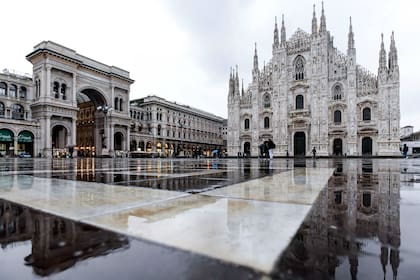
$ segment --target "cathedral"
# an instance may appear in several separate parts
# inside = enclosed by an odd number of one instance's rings
[[[312,22],[312,29],[310,34],[298,28],[292,36],[287,39],[283,16],[279,33],[276,19],[271,60],[261,68],[259,64],[256,44],[253,62],[252,81],[245,90],[239,86],[238,70],[231,70],[229,82],[228,105],[228,128],[227,151],[229,155],[257,156],[259,152],[259,145],[271,138],[276,145],[274,152],[274,156],[310,156],[314,147],[318,156],[388,156],[399,155],[400,108],[399,95],[399,68],[393,31],[390,40],[390,48],[387,57],[382,34],[382,40],[380,44],[378,74],[374,74],[357,64],[354,35],[350,17],[347,54],[340,52],[334,45],[333,38],[327,28],[323,5],[319,25],[314,6]]]

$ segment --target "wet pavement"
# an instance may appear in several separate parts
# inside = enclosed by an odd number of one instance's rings
[[[47,276],[52,279],[89,279],[100,276],[105,279],[265,279],[415,279],[420,272],[420,237],[416,218],[420,212],[420,159],[327,159],[309,160],[277,159],[272,161],[253,159],[67,159],[57,160],[35,159],[0,159],[0,267],[3,279],[31,279]]]

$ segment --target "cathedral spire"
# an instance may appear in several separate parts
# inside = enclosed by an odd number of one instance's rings
[[[258,60],[257,47],[257,43],[255,42],[254,58],[254,62],[253,60],[254,65],[252,66],[254,66],[253,70],[256,71],[258,71]]]
[[[391,39],[389,55],[389,68],[390,70],[395,68],[398,67],[398,63],[397,50],[395,45],[394,32],[392,32]]]
[[[284,46],[285,46],[286,42],[286,34],[284,22],[284,13],[282,16],[281,36],[281,45]]]
[[[348,50],[353,49],[354,47],[354,35],[352,25],[352,21],[350,16],[350,21],[348,37]]]
[[[277,21],[277,17],[275,17],[275,22],[274,35],[273,46],[273,50],[278,48],[279,46],[279,37],[278,32]]]
[[[315,10],[315,3],[313,6],[313,11],[312,26],[312,35],[315,36],[317,35],[318,28],[317,25],[317,20]]]
[[[383,72],[382,71],[387,69],[386,60],[386,53],[383,40],[383,34],[381,34],[381,47],[379,55],[379,72]]]
[[[320,23],[320,33],[326,32],[326,18],[324,12],[324,4],[322,1],[322,9]]]
[[[241,95],[244,96],[244,83],[242,78],[242,84]]]
[[[239,89],[240,91],[239,84],[238,68],[238,65],[236,65],[236,74],[234,82],[234,93],[235,95],[239,95],[240,94]]]
[[[259,73],[258,62],[257,47],[257,43],[255,43],[254,57],[253,61],[254,63],[252,73],[253,78],[253,82],[256,82],[258,79]]]
[[[232,67],[230,67],[230,71],[229,84],[229,95],[232,95],[234,92],[234,86],[233,71]]]

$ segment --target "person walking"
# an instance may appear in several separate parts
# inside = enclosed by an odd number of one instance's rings
[[[408,148],[409,147],[405,144],[404,143],[403,150],[403,154],[404,158],[407,158]]]
[[[314,146],[312,150],[313,158],[314,159],[316,159],[316,149]]]
[[[269,139],[267,143],[269,156],[270,160],[273,159],[273,153],[276,146],[274,142],[270,139]]]

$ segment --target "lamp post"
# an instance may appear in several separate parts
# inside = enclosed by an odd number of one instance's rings
[[[105,105],[103,107],[102,105],[97,107],[97,111],[102,112],[104,115],[104,128],[102,136],[102,149],[101,156],[108,155],[108,151],[106,142],[107,140],[107,131],[108,133],[107,124],[107,115],[110,110],[110,108],[109,107]]]

